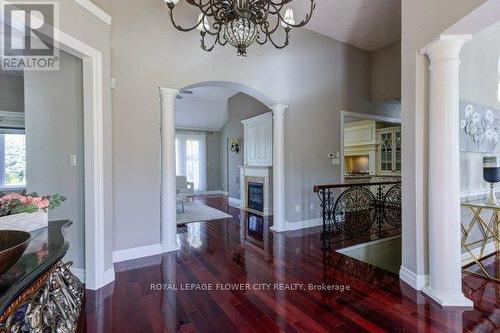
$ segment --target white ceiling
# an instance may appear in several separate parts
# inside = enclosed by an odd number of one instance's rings
[[[374,51],[400,40],[401,36],[401,0],[316,0],[316,9],[311,20],[306,27],[310,30],[314,31],[334,39],[347,43],[368,51]],[[297,22],[303,18],[308,1],[304,0],[294,0],[291,6],[295,12],[295,18]]]
[[[212,86],[204,86],[186,90],[192,91],[194,94],[182,94],[182,89],[180,94],[184,98],[176,100],[175,116],[176,128],[182,128],[197,129],[219,131],[227,121],[228,117],[228,99],[237,93],[237,91],[229,88]]]

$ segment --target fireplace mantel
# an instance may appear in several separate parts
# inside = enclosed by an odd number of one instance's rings
[[[273,197],[272,188],[272,179],[273,169],[272,167],[256,166],[248,166],[240,165],[240,186],[241,204],[243,209],[258,215],[267,216],[272,215],[272,201]],[[258,183],[262,183],[264,192],[263,212],[253,210],[248,208],[248,200],[247,196],[248,192],[248,182]]]

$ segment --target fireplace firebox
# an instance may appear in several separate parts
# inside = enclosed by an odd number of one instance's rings
[[[259,212],[263,212],[264,210],[264,184],[260,183],[253,182],[249,182],[248,184],[247,203],[247,207],[252,210],[258,211]]]

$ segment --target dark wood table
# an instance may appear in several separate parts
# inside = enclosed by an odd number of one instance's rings
[[[65,263],[61,261],[69,248],[69,244],[66,238],[71,221],[50,221],[48,227],[31,232],[32,239],[23,255],[14,266],[0,276],[0,332],[75,332],[82,305],[83,299],[83,285],[69,270],[71,263]]]

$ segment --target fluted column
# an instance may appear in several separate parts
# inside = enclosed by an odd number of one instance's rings
[[[284,137],[285,133],[284,116],[288,106],[281,104],[276,104],[271,107],[273,114],[273,225],[272,230],[277,232],[286,231],[285,210],[285,141]]]
[[[163,252],[179,250],[176,234],[177,229],[176,218],[176,172],[175,149],[175,99],[178,93],[178,90],[166,88],[160,88],[161,110],[161,241]]]
[[[463,295],[462,288],[461,254],[460,189],[459,150],[459,78],[460,52],[464,42],[464,38],[449,36],[440,38],[425,49],[430,61],[429,149],[428,217],[429,227],[429,284],[423,291],[442,306],[454,306],[467,307],[472,306],[472,302]]]

